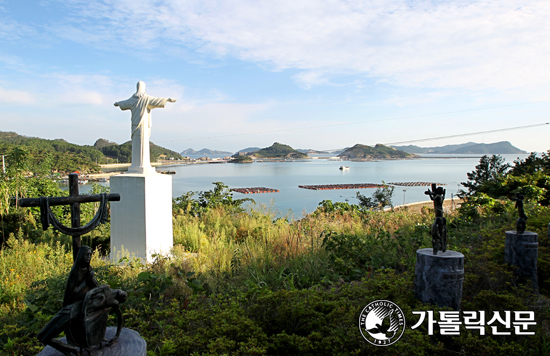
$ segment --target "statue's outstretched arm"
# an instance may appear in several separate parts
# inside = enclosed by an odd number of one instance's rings
[[[170,102],[176,102],[177,100],[172,98],[168,98],[167,101]]]

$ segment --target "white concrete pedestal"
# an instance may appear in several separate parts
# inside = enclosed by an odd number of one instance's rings
[[[120,202],[111,202],[111,260],[115,261],[117,252],[124,250],[147,262],[153,262],[152,254],[168,254],[173,245],[172,210],[172,176],[155,173],[147,174],[124,174],[110,177],[110,193],[118,193],[121,197]]]

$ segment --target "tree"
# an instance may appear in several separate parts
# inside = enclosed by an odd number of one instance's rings
[[[394,192],[395,186],[388,186],[383,182],[383,186],[376,189],[371,197],[367,197],[363,195],[359,192],[357,192],[357,198],[362,206],[369,209],[374,209],[383,210],[386,206],[390,206],[393,209],[392,197]]]
[[[487,193],[490,196],[497,197],[504,194],[501,182],[502,183],[510,167],[510,164],[504,162],[504,158],[499,155],[493,155],[489,157],[485,154],[480,160],[474,171],[467,173],[468,181],[460,183],[465,187],[468,188],[468,192],[461,190],[459,194],[461,198],[472,195],[479,192]]]
[[[532,152],[526,159],[522,160],[521,159],[514,161],[514,166],[512,170],[511,169],[511,174],[515,176],[519,176],[527,174],[531,174],[542,171],[546,173],[546,174],[550,173],[550,149],[547,153],[543,153],[541,157],[538,157],[536,153]]]
[[[186,213],[195,216],[200,215],[210,209],[222,207],[234,210],[238,212],[243,210],[242,205],[248,201],[253,202],[254,200],[250,198],[237,199],[233,199],[233,194],[223,182],[212,182],[216,186],[212,189],[214,190],[198,192],[188,192],[177,198],[173,198],[173,210],[177,211],[181,209],[183,213]],[[198,194],[198,199],[193,199],[194,194]]]

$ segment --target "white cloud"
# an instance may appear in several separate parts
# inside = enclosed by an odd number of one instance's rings
[[[504,89],[523,87],[537,87],[549,81],[550,73],[546,61],[550,54],[550,43],[547,39],[550,28],[550,3],[544,0],[458,1],[433,2],[429,1],[381,0],[376,1],[312,0],[293,1],[285,0],[192,0],[183,2],[175,0],[151,1],[84,2],[71,0],[71,15],[64,26],[73,28],[73,33],[63,26],[63,35],[77,41],[128,48],[159,49],[172,46],[191,47],[203,53],[237,57],[243,60],[270,65],[275,71],[292,68],[305,70],[294,78],[305,86],[326,84],[329,75],[356,74],[399,85],[441,88]]]
[[[73,92],[68,92],[65,94],[58,97],[58,100],[65,103],[69,105],[79,104],[96,105],[100,105],[104,104],[104,100],[101,94],[97,92],[93,91],[75,91]]]
[[[6,89],[0,88],[0,102],[11,104],[30,104],[35,102],[35,97],[31,93],[24,91],[10,89]]]

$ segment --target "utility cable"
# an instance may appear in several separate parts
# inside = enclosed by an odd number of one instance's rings
[[[483,134],[488,133],[507,131],[522,129],[541,126],[549,125],[548,121],[547,123],[543,123],[530,125],[519,126],[515,127],[482,131],[470,133],[457,134],[453,135],[443,136],[431,138],[427,138],[411,140],[396,142],[389,143],[385,143],[386,146],[417,142],[429,141],[443,139],[468,136]]]
[[[477,111],[508,107],[548,102],[544,100],[539,101],[528,102],[504,105],[481,108],[469,109],[435,113],[392,118],[372,120],[367,120],[344,123],[303,127],[293,128],[288,128],[276,130],[241,133],[220,135],[214,136],[198,137],[174,140],[156,141],[156,143],[162,143],[197,140],[242,136],[263,134],[270,133],[284,132],[302,130],[306,130],[331,127],[351,125],[366,123],[370,123],[390,121],[425,117],[443,115]],[[505,130],[512,130],[510,129],[502,129]]]

